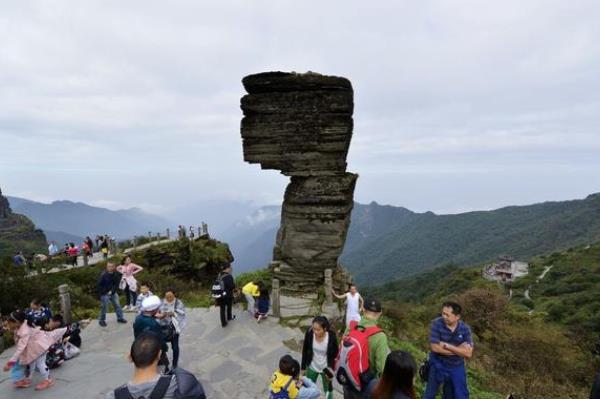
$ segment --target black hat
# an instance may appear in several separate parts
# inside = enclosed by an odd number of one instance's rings
[[[382,312],[382,306],[380,301],[374,298],[367,298],[364,303],[364,308],[365,310],[373,312],[378,313]]]

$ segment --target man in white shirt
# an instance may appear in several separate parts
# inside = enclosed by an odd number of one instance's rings
[[[55,241],[52,241],[48,248],[48,252],[50,256],[54,256],[58,254],[59,253],[58,246],[57,246]]]
[[[349,323],[354,320],[360,322],[361,318],[360,313],[363,309],[364,302],[363,299],[357,290],[356,285],[352,284],[351,283],[349,291],[342,295],[338,295],[332,288],[332,293],[337,299],[346,299],[346,326],[349,326]]]

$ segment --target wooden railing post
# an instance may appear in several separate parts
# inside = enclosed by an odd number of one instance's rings
[[[333,282],[332,273],[332,269],[326,269],[324,272],[324,282],[325,296],[325,300],[326,304],[331,304],[333,301],[332,294]]]
[[[281,317],[280,302],[280,283],[278,279],[273,279],[272,282],[272,291],[273,311],[273,315],[276,317]]]
[[[71,306],[70,290],[68,284],[63,284],[58,287],[59,292],[59,296],[61,311],[65,323],[68,324],[72,323]]]

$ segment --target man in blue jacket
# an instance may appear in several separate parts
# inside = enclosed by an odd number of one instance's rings
[[[106,328],[106,314],[109,301],[114,307],[117,317],[117,321],[120,323],[126,323],[123,313],[119,303],[119,297],[117,292],[122,276],[122,274],[116,271],[116,265],[108,261],[105,272],[104,270],[97,281],[97,291],[101,301],[101,311],[99,319],[99,325]]]

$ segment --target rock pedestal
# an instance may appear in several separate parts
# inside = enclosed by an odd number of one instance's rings
[[[350,81],[344,78],[310,73],[303,74],[275,72],[245,76],[243,83],[248,94],[242,98],[241,105],[244,115],[241,126],[245,162],[260,164],[263,169],[275,169],[292,178],[286,190],[282,209],[281,224],[277,236],[273,259],[279,263],[274,275],[280,280],[282,293],[293,294],[316,293],[323,284],[325,269],[338,269],[338,259],[342,252],[349,226],[357,175],[346,172],[346,159],[353,130],[353,91]]]

